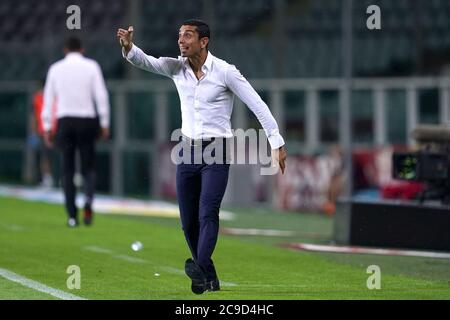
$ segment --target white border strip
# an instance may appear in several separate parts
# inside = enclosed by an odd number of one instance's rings
[[[450,253],[445,253],[425,251],[402,250],[392,249],[366,248],[364,247],[337,246],[317,245],[313,244],[297,243],[290,243],[283,246],[293,249],[309,251],[329,252],[338,253],[368,254],[388,255],[401,256],[424,257],[429,258],[433,258],[450,259]]]
[[[5,269],[0,268],[0,275],[8,280],[18,283],[24,286],[50,295],[63,300],[87,300],[87,299],[65,292],[45,285],[36,281],[27,278]]]

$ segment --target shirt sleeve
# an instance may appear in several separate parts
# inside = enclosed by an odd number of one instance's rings
[[[96,62],[95,66],[94,81],[94,91],[93,93],[99,116],[100,120],[100,125],[104,128],[108,128],[110,123],[110,112],[109,97],[108,93],[102,73],[100,66]]]
[[[139,68],[156,74],[163,75],[167,77],[171,78],[177,69],[180,65],[180,61],[174,58],[164,57],[156,58],[150,55],[145,54],[140,48],[133,44],[131,49],[126,56],[123,48],[122,53],[123,57],[133,65]]]
[[[52,106],[56,98],[55,83],[54,77],[54,73],[51,67],[48,72],[44,88],[43,108],[42,109],[41,118],[43,126],[44,131],[50,131],[52,128]]]
[[[255,115],[262,126],[267,136],[272,149],[277,149],[285,144],[284,140],[279,131],[277,123],[270,111],[267,105],[246,79],[234,65],[230,65],[225,74],[225,82],[228,88],[244,102]]]

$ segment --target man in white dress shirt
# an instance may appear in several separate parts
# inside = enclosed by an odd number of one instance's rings
[[[64,50],[65,58],[51,65],[48,72],[44,90],[44,102],[42,116],[44,131],[44,140],[49,147],[53,147],[55,142],[62,155],[63,183],[66,210],[68,215],[68,227],[74,227],[78,226],[78,210],[75,203],[76,195],[76,188],[74,184],[75,162],[76,151],[79,152],[81,163],[81,172],[83,176],[83,183],[85,194],[84,215],[83,220],[86,225],[91,225],[93,217],[92,205],[95,189],[95,144],[100,135],[105,140],[109,135],[109,116],[110,110],[108,94],[100,67],[96,61],[84,57],[82,43],[78,38],[72,37],[66,40]],[[52,133],[52,117],[51,106],[57,101],[57,126],[56,137]]]
[[[146,54],[132,42],[134,28],[118,29],[117,35],[122,47],[123,56],[133,65],[144,70],[171,78],[176,85],[180,98],[182,118],[182,126],[181,130],[188,147],[181,150],[181,152],[190,152],[193,157],[195,147],[199,145],[203,149],[211,143],[233,137],[230,121],[235,93],[253,112],[265,131],[274,154],[284,174],[286,153],[283,139],[279,132],[277,124],[268,107],[236,67],[212,55],[208,50],[208,44],[210,40],[210,31],[208,25],[200,20],[192,19],[184,22],[179,30],[178,43],[181,55],[178,59],[165,57],[156,58]],[[199,163],[182,163],[177,165],[177,194],[183,231],[193,257],[185,262],[185,271],[192,281],[191,290],[199,295],[205,291],[220,291],[220,285],[214,265],[211,258],[217,241],[219,226],[219,210],[228,180],[229,163],[207,163],[203,161]]]

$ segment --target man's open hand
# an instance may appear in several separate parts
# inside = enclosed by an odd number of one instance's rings
[[[110,131],[108,127],[102,127],[101,129],[100,138],[104,140],[107,140],[108,139],[110,135]]]
[[[132,46],[133,33],[134,31],[133,26],[129,26],[127,30],[119,28],[117,32],[117,37],[120,43],[120,45],[124,48],[126,55],[131,50]]]
[[[286,150],[284,146],[281,146],[280,148],[272,150],[273,161],[278,164],[282,172],[283,175],[285,170],[286,164],[285,166],[286,154],[287,156]]]

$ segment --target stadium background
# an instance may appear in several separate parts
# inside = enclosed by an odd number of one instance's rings
[[[63,300],[70,293],[89,299],[449,299],[449,253],[386,250],[381,254],[365,254],[352,246],[340,254],[333,231],[334,217],[315,212],[334,212],[327,202],[337,194],[379,198],[383,187],[393,182],[390,175],[392,149],[415,147],[408,133],[419,123],[449,123],[450,4],[449,0],[202,0],[134,0],[130,1],[0,0],[0,204],[0,299],[51,299],[50,294],[16,282],[18,276],[64,291]],[[223,286],[222,291],[198,296],[191,294],[189,279],[184,275],[183,262],[189,254],[181,229],[174,190],[174,166],[168,161],[170,133],[181,125],[178,97],[174,86],[169,80],[135,69],[123,60],[115,35],[118,27],[134,26],[137,44],[153,55],[178,56],[177,35],[181,21],[194,16],[210,22],[212,30],[211,53],[237,66],[266,101],[277,119],[287,143],[287,174],[274,177],[259,176],[259,166],[232,166],[228,188],[221,214],[221,233],[214,257]],[[112,138],[99,144],[98,165],[99,210],[93,226],[68,229],[65,224],[61,193],[40,188],[36,154],[29,123],[32,112],[32,96],[51,63],[63,57],[62,43],[69,34],[81,35],[86,45],[86,55],[99,61],[106,79],[112,108]],[[234,128],[260,128],[257,119],[237,100],[232,119]],[[81,8],[81,31],[69,31],[66,27],[66,8],[74,3]],[[81,290],[70,290],[67,285],[67,266],[77,264],[82,270]],[[381,31],[366,28],[367,7],[374,4],[381,8]],[[369,290],[367,268],[372,264],[382,269],[382,290]],[[58,156],[53,154],[52,169],[58,183],[60,175]],[[143,250],[133,251],[131,245],[136,241],[142,242]],[[304,245],[302,250],[286,250],[295,246]]]
[[[353,165],[351,185],[353,194],[375,189],[390,181],[390,148],[412,145],[409,133],[417,123],[446,123],[449,118],[448,66],[450,61],[450,20],[448,16],[450,2],[443,0],[356,1],[332,0],[231,0],[99,1],[3,0],[0,5],[1,66],[0,71],[0,183],[35,184],[39,181],[34,149],[30,143],[28,127],[32,94],[52,62],[63,57],[61,47],[67,34],[79,34],[85,42],[87,55],[100,63],[107,81],[112,109],[112,138],[99,146],[99,192],[112,194],[174,199],[174,167],[167,159],[169,134],[181,125],[178,97],[174,85],[167,80],[131,67],[122,59],[115,35],[117,27],[135,26],[136,44],[156,56],[178,56],[177,29],[185,18],[198,17],[209,21],[212,31],[211,53],[236,65],[255,87],[272,110],[286,139],[289,154],[287,179],[276,179],[279,188],[275,188],[272,177],[261,177],[257,166],[234,166],[224,203],[246,205],[270,204],[285,209],[323,209],[334,173],[339,173],[339,158],[347,163],[351,139]],[[237,101],[234,109],[233,128],[261,128],[254,115]],[[66,7],[75,3],[81,7],[81,31],[70,31],[65,28],[67,18]],[[381,30],[369,30],[366,25],[368,6],[373,4],[381,8]],[[60,163],[54,158],[52,170],[58,181]]]

